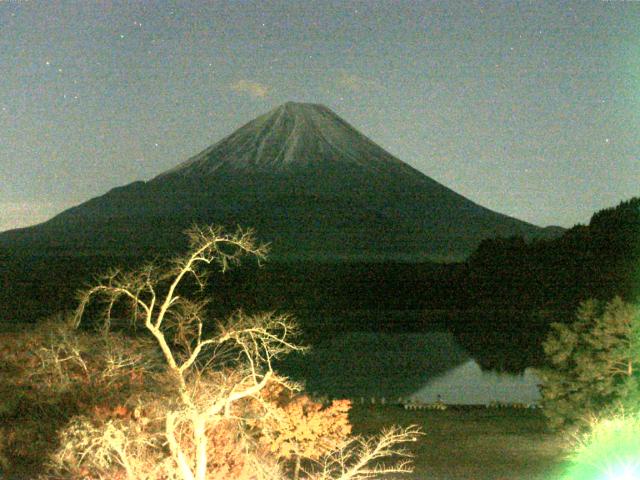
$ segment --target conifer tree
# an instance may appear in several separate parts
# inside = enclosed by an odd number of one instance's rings
[[[539,371],[542,382],[542,406],[551,426],[556,428],[572,425],[582,425],[598,415],[620,407],[635,408],[638,401],[637,372],[640,365],[640,316],[638,307],[617,297],[606,304],[590,299],[580,305],[574,322],[570,324],[554,323],[548,336],[543,345],[549,366]]]

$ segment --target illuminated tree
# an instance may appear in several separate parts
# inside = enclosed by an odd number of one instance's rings
[[[605,304],[592,300],[584,301],[578,309],[575,321],[570,324],[554,323],[548,336],[543,345],[549,366],[539,371],[543,383],[541,391],[543,411],[553,427],[587,423],[594,417],[612,408],[626,405],[630,407],[637,401],[637,371],[640,364],[640,319],[638,307],[624,302],[617,297]]]
[[[189,230],[190,251],[167,265],[151,264],[131,272],[111,271],[81,294],[79,306],[74,317],[75,326],[79,326],[94,303],[99,303],[102,334],[108,336],[115,317],[127,313],[135,326],[148,334],[158,353],[146,355],[145,361],[128,358],[116,349],[104,369],[115,376],[142,378],[143,385],[123,402],[95,409],[89,414],[77,416],[60,434],[61,446],[52,459],[52,471],[61,476],[101,478],[202,480],[217,478],[284,479],[283,458],[294,460],[296,477],[302,472],[307,479],[330,479],[353,480],[391,473],[411,472],[407,458],[388,465],[368,466],[381,458],[396,455],[406,456],[397,444],[414,440],[420,432],[414,428],[388,430],[375,440],[346,437],[350,431],[345,424],[348,405],[336,404],[325,410],[304,396],[284,395],[300,388],[274,371],[273,361],[286,353],[303,349],[295,343],[297,328],[288,316],[271,313],[248,315],[239,311],[225,321],[210,321],[206,312],[207,301],[190,299],[195,288],[203,289],[206,282],[206,266],[216,264],[224,271],[244,255],[265,258],[265,248],[256,243],[250,231],[227,235],[219,227]],[[76,366],[86,364],[82,351],[56,348],[48,349],[47,365],[65,369],[69,357]],[[301,471],[301,459],[314,460],[314,466]],[[286,401],[282,403],[273,398],[273,392]]]
[[[335,400],[328,406],[313,400],[307,395],[298,394],[275,383],[262,391],[263,398],[273,407],[271,416],[260,418],[255,424],[261,433],[261,440],[267,448],[279,458],[294,462],[293,479],[298,480],[303,459],[316,462],[328,453],[341,446],[351,433],[351,425],[347,416],[352,404],[349,400]]]

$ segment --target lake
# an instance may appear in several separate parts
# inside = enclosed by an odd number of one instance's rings
[[[327,314],[317,314],[312,349],[306,355],[293,354],[280,364],[280,369],[289,376],[305,383],[307,391],[335,398],[371,398],[395,400],[399,398],[412,398],[425,402],[434,402],[439,398],[446,403],[464,405],[497,402],[530,404],[539,401],[539,380],[531,369],[526,369],[521,375],[484,371],[469,353],[444,326],[443,322],[436,321],[429,324],[419,312],[385,312],[378,318],[370,311],[364,315],[336,313],[331,319]],[[397,332],[353,331],[336,327],[344,322],[364,328],[369,320],[376,326],[404,323],[409,325],[412,316],[423,332]],[[302,321],[308,325],[309,317]],[[400,322],[397,317],[404,317]]]

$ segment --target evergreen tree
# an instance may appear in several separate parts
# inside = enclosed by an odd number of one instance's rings
[[[554,323],[548,336],[543,345],[549,366],[539,371],[543,383],[541,391],[543,411],[554,428],[575,424],[579,425],[608,410],[622,406],[629,408],[636,406],[638,390],[636,380],[640,359],[640,317],[638,307],[616,298],[605,304],[594,300],[587,300],[580,305],[574,322],[570,324]]]

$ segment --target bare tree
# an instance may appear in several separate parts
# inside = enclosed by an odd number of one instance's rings
[[[257,410],[264,418],[274,413],[261,394],[267,385],[278,384],[293,390],[299,387],[274,371],[272,361],[290,352],[304,349],[294,342],[298,330],[289,316],[270,313],[248,315],[239,311],[223,322],[216,322],[213,328],[207,328],[206,301],[188,299],[183,288],[188,279],[201,288],[207,283],[207,266],[216,264],[224,271],[244,255],[255,256],[260,262],[265,256],[267,248],[257,243],[251,231],[238,230],[234,235],[225,234],[221,228],[208,227],[189,229],[190,247],[188,253],[173,260],[167,269],[153,263],[130,272],[114,270],[100,278],[97,284],[83,291],[74,318],[74,326],[80,326],[90,303],[101,299],[103,308],[101,316],[104,332],[108,332],[115,312],[127,307],[133,321],[149,332],[162,353],[153,388],[130,418],[113,418],[98,427],[87,418],[76,419],[61,436],[66,438],[53,463],[60,469],[67,464],[84,465],[105,473],[110,466],[120,468],[129,480],[145,478],[172,478],[184,480],[203,480],[211,478],[211,469],[219,447],[212,438],[231,424],[239,426],[232,435],[242,448],[246,471],[251,470],[251,478],[282,479],[282,472],[276,462],[263,461],[249,432]],[[385,431],[377,443],[355,439],[325,456],[314,473],[308,472],[307,479],[338,478],[342,480],[372,478],[373,473],[407,472],[409,468],[405,460],[391,466],[368,469],[367,465],[382,457],[404,453],[393,447],[399,443],[415,439],[418,431],[414,428]],[[127,365],[127,359],[117,357],[117,365]],[[246,409],[249,400],[254,407]]]

